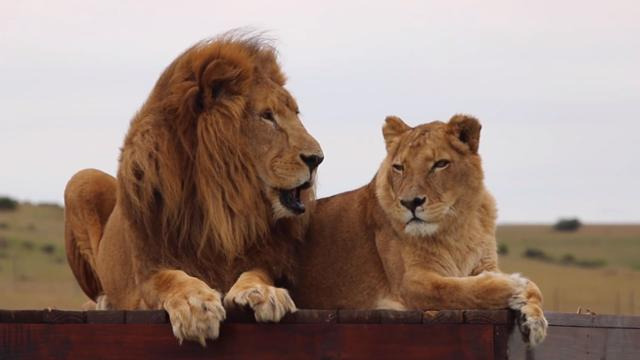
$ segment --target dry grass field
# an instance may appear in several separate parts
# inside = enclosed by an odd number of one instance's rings
[[[549,225],[505,225],[498,228],[498,240],[507,247],[508,253],[500,258],[501,269],[508,272],[520,272],[534,280],[541,288],[545,296],[545,308],[549,310],[574,312],[580,307],[599,313],[640,314],[640,225],[587,225],[572,233],[554,232]],[[15,211],[0,211],[0,309],[41,308],[77,309],[87,300],[75,281],[66,263],[63,235],[63,209],[56,206],[39,206],[23,204]],[[560,260],[568,254],[577,260],[596,260],[605,265],[595,268],[586,268],[574,265],[563,265]],[[521,256],[528,249],[538,249],[545,253],[549,260],[535,260]]]

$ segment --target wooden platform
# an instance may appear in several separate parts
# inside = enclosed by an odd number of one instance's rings
[[[301,310],[288,316],[279,324],[256,324],[248,312],[231,313],[221,328],[221,337],[204,348],[196,343],[186,342],[180,346],[172,334],[165,311],[91,311],[87,312],[51,310],[37,311],[30,310],[16,311],[0,310],[0,359],[233,359],[566,359],[640,359],[640,317],[622,316],[600,316],[554,313],[546,314],[550,324],[549,334],[545,342],[534,350],[528,350],[514,324],[514,314],[506,310],[492,311],[475,310],[430,312],[404,311]]]

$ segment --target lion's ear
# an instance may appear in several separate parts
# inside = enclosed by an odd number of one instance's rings
[[[477,119],[471,116],[466,115],[456,114],[450,120],[448,124],[457,140],[468,147],[473,153],[477,153],[479,146],[479,142],[481,127],[481,125]]]
[[[396,144],[400,136],[407,131],[409,131],[411,128],[398,117],[394,116],[387,116],[384,124],[382,129],[385,142],[387,150],[388,151]]]
[[[205,103],[209,101],[214,102],[228,96],[240,95],[246,92],[250,82],[252,68],[247,64],[242,61],[234,61],[234,59],[220,58],[211,61],[207,64],[201,74],[199,81],[199,86],[202,94],[205,98]]]

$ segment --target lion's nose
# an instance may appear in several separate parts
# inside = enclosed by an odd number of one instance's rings
[[[316,169],[322,162],[324,158],[324,157],[316,155],[305,155],[301,154],[300,156],[303,162],[309,167],[310,171],[312,171]]]
[[[416,208],[424,204],[427,198],[423,197],[416,197],[410,200],[402,200],[400,201],[403,206],[413,212],[415,212]]]

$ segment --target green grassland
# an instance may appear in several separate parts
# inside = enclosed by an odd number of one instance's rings
[[[620,314],[640,314],[640,225],[587,225],[574,232],[555,232],[550,225],[504,225],[498,227],[497,237],[498,242],[507,246],[508,254],[500,257],[500,267],[505,272],[520,272],[537,283],[545,296],[545,308],[553,311],[574,312],[579,308],[592,310],[597,313]],[[579,260],[593,260],[604,264],[604,266],[593,268],[563,265],[561,259],[568,254]],[[528,249],[540,249],[548,256],[549,260],[543,261],[526,258],[521,255]]]
[[[498,228],[498,242],[507,246],[508,254],[500,256],[500,268],[507,272],[519,272],[532,279],[539,285],[545,295],[545,308],[549,310],[575,312],[579,307],[600,313],[640,314],[640,225],[585,225],[575,232],[557,232],[552,230],[550,225],[505,225]],[[87,299],[76,283],[66,262],[63,234],[63,209],[57,206],[22,204],[15,211],[0,211],[0,309],[41,308],[78,309]],[[563,264],[560,260],[568,254],[578,260],[596,260],[597,267],[587,268],[573,264]],[[521,255],[528,249],[539,249],[547,256],[545,260],[525,258]]]

